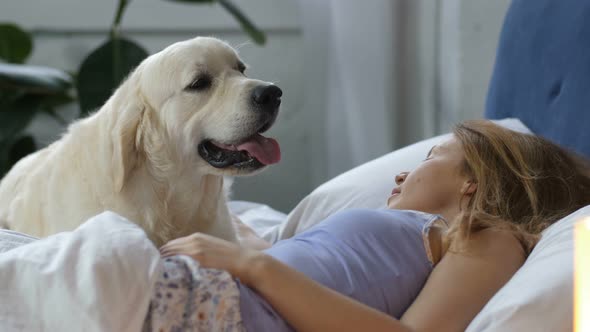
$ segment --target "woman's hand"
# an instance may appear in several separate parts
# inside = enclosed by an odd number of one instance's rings
[[[201,233],[195,233],[191,235],[173,240],[169,242],[160,248],[160,252],[163,257],[175,255],[187,255],[198,261],[204,267],[225,270],[235,277],[240,279],[243,283],[248,284],[253,277],[251,272],[265,259],[266,255],[259,251],[242,247],[234,243]]]

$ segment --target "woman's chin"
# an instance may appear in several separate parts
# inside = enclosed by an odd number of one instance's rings
[[[398,199],[399,194],[395,193],[397,194],[392,194],[387,200],[387,204],[388,208],[393,209],[400,209]]]

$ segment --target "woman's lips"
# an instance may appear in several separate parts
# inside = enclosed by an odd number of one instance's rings
[[[397,195],[401,193],[401,189],[398,187],[397,187],[393,189],[391,193],[391,195]]]

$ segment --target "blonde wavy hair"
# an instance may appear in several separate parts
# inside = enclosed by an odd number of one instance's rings
[[[506,129],[486,120],[464,121],[454,128],[454,135],[461,142],[465,157],[462,172],[472,178],[477,184],[477,190],[470,199],[466,207],[452,224],[447,234],[447,240],[456,248],[462,248],[469,239],[469,235],[484,229],[493,228],[511,230],[521,243],[527,256],[540,239],[540,233],[551,224],[578,209],[590,203],[590,163],[585,159],[539,136],[520,133]]]

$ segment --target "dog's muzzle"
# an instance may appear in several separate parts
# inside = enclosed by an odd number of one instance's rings
[[[235,143],[222,143],[211,140],[205,140],[200,143],[198,147],[198,152],[200,156],[212,166],[216,168],[236,168],[241,170],[252,171],[263,167],[267,165],[278,163],[281,157],[280,148],[278,143],[275,139],[266,137],[260,134],[271,128],[276,119],[281,102],[282,90],[274,85],[264,85],[256,87],[252,92],[251,99],[254,112],[258,112],[259,120],[259,125],[250,136]]]

